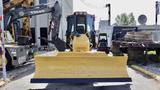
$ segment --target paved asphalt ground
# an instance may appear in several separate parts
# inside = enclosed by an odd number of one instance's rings
[[[21,74],[17,75],[19,76],[13,79],[15,80],[13,80],[5,86],[0,88],[0,90],[33,90],[37,89],[44,90],[160,90],[160,82],[150,78],[144,75],[143,74],[133,70],[130,68],[128,68],[128,71],[129,75],[132,79],[133,80],[132,85],[116,86],[112,87],[114,86],[93,87],[93,85],[89,84],[78,84],[80,85],[74,84],[75,85],[71,84],[30,84],[30,79],[33,77],[34,73],[34,65],[30,64],[27,66],[19,68],[22,70],[24,68],[29,68],[29,70],[27,70]]]

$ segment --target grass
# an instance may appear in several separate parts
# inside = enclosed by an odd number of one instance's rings
[[[147,55],[156,55],[156,51],[147,51]],[[144,53],[146,52],[145,50]]]

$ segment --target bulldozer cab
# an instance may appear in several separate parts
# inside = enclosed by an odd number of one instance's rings
[[[79,34],[86,34],[89,39],[89,40],[93,46],[94,47],[96,47],[95,39],[95,35],[94,22],[94,17],[95,19],[94,15],[87,14],[86,12],[76,12],[72,15],[69,15],[67,18],[67,24],[66,39],[66,44],[67,48],[70,48],[72,39],[73,39],[73,36]]]

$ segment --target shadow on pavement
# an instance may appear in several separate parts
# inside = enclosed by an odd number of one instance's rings
[[[126,85],[116,86],[107,86],[99,87],[95,87],[91,84],[48,84],[48,86],[44,89],[47,90],[131,90],[130,85]]]
[[[34,73],[35,69],[34,65],[32,64],[28,64],[24,65],[15,69],[17,70],[15,71],[16,73],[17,74],[14,73],[15,75],[16,76],[12,78],[12,81],[20,79],[33,73]],[[12,71],[13,73],[14,71],[15,70]],[[24,70],[25,69],[27,70]]]

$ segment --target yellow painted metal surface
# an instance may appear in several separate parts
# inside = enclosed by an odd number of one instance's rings
[[[90,44],[88,38],[85,34],[81,34],[81,35],[77,37],[75,36],[73,40],[73,52],[56,52],[48,53],[41,55],[39,55],[35,56],[36,71],[35,72],[34,78],[38,78],[38,79],[42,78],[49,79],[54,79],[74,78],[128,78],[127,69],[126,71],[127,60],[127,56],[108,56],[104,53],[106,52],[95,52],[90,51]]]
[[[33,0],[10,0],[10,2],[6,3],[8,4],[3,5],[4,9],[4,13],[7,13],[10,9],[23,4],[23,6],[32,6],[33,2]]]
[[[2,55],[0,55],[0,68],[2,68]],[[7,60],[5,60],[5,64],[7,64]]]
[[[90,49],[90,43],[88,37],[87,38],[86,34],[80,34],[80,36],[76,37],[78,36],[74,36],[73,43],[73,52],[83,52],[91,50]]]
[[[30,23],[30,17],[24,17],[23,19],[22,17],[23,25],[22,30],[23,28],[22,32],[22,36],[31,36]]]
[[[43,55],[39,55],[35,56],[36,71],[35,72],[34,78],[128,78],[128,76],[126,68],[127,60],[127,56],[113,56],[115,57],[107,56],[105,53],[101,52],[56,52],[52,53]]]
[[[15,39],[15,35],[14,24],[12,22],[11,26],[12,25],[11,29],[12,27],[12,36],[14,41]]]

